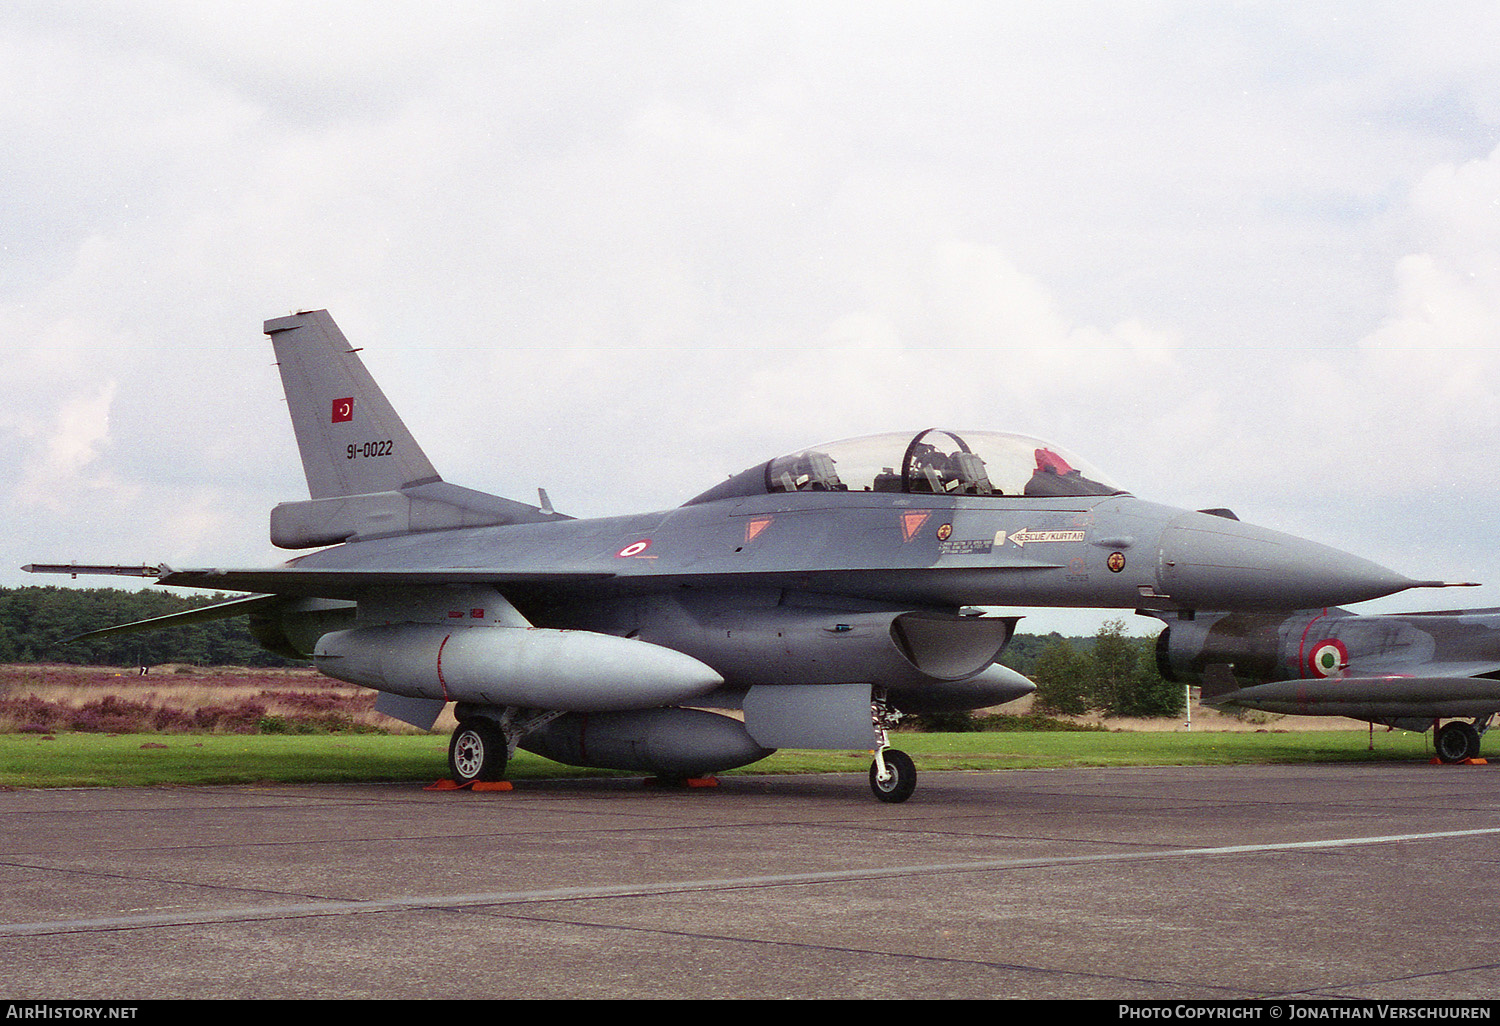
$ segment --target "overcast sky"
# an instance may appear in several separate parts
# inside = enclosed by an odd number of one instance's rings
[[[1485,581],[1485,588],[1412,594],[1362,606],[1369,611],[1500,604],[1500,48],[1500,8],[1490,0],[1451,3],[745,2],[328,3],[11,0],[0,10],[0,333],[7,351],[0,387],[0,586],[68,582],[19,573],[31,560],[259,566],[287,558],[266,540],[269,507],[307,494],[262,320],[306,308],[329,308],[447,481],[530,501],[544,485],[558,510],[588,517],[666,508],[768,457],[830,439],[924,426],[1025,431],[1082,453],[1142,497],[1190,508],[1230,506],[1245,520],[1330,543],[1413,576]],[[1037,614],[1022,629],[1072,625],[1057,614]]]

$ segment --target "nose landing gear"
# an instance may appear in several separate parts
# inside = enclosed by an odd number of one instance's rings
[[[874,796],[882,802],[891,803],[902,803],[911,796],[916,786],[916,771],[912,760],[906,753],[892,748],[877,751],[869,771],[870,786]]]
[[[887,729],[897,723],[901,715],[890,707],[881,691],[872,701],[872,717],[877,743],[877,748],[869,772],[870,787],[875,797],[883,803],[901,803],[911,797],[916,785],[916,771],[913,761],[906,753],[888,747]]]

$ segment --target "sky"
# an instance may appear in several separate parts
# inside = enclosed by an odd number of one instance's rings
[[[592,517],[670,508],[743,468],[825,440],[922,427],[1022,431],[1081,453],[1140,497],[1187,508],[1230,507],[1244,520],[1334,545],[1414,577],[1483,582],[1483,588],[1409,593],[1357,607],[1369,612],[1500,605],[1500,465],[1500,5],[1483,2],[972,2],[323,2],[11,1],[0,8],[0,509],[0,584],[132,585],[126,579],[33,577],[18,570],[33,560],[250,567],[284,561],[266,535],[270,507],[307,494],[263,321],[300,309],[329,308],[446,481],[533,502],[541,485],[559,511]],[[1078,629],[1083,614],[1035,611],[1022,630]]]

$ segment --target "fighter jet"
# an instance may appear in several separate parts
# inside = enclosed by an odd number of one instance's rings
[[[1190,621],[1167,617],[1169,626],[1158,638],[1158,661],[1164,677],[1183,683],[1201,683],[1204,704],[1288,714],[1342,716],[1409,730],[1435,729],[1434,748],[1439,758],[1451,764],[1478,757],[1483,734],[1500,708],[1500,609],[1360,616],[1344,609],[1332,608],[1292,614],[1200,612]],[[1439,727],[1440,719],[1455,718]]]
[[[888,745],[887,730],[899,714],[996,706],[1032,691],[1030,681],[997,663],[1019,617],[989,614],[978,607],[1048,606],[1255,610],[1303,608],[1362,600],[1440,582],[1414,580],[1332,548],[1239,522],[1224,512],[1175,509],[1134,498],[1091,464],[1060,447],[1021,435],[932,429],[838,441],[777,457],[733,476],[672,510],[604,519],[576,520],[551,509],[464,488],[443,481],[325,310],[268,320],[311,496],[271,511],[270,538],[280,548],[319,550],[278,566],[248,569],[32,565],[36,571],[122,573],[156,578],[159,584],[256,593],[204,610],[107,629],[111,632],[245,613],[260,643],[287,656],[309,657],[324,674],[378,690],[379,710],[428,730],[447,701],[457,703],[449,769],[460,783],[498,779],[518,747],[567,763],[689,778],[752,763],[783,747],[873,749],[869,783],[881,801],[903,802],[916,786],[912,761]]]

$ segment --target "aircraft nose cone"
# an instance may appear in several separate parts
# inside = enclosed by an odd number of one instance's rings
[[[1184,608],[1217,609],[1306,609],[1360,602],[1405,590],[1422,584],[1377,564],[1327,546],[1241,522],[1204,514],[1191,514],[1163,530],[1157,576],[1159,591]]]

